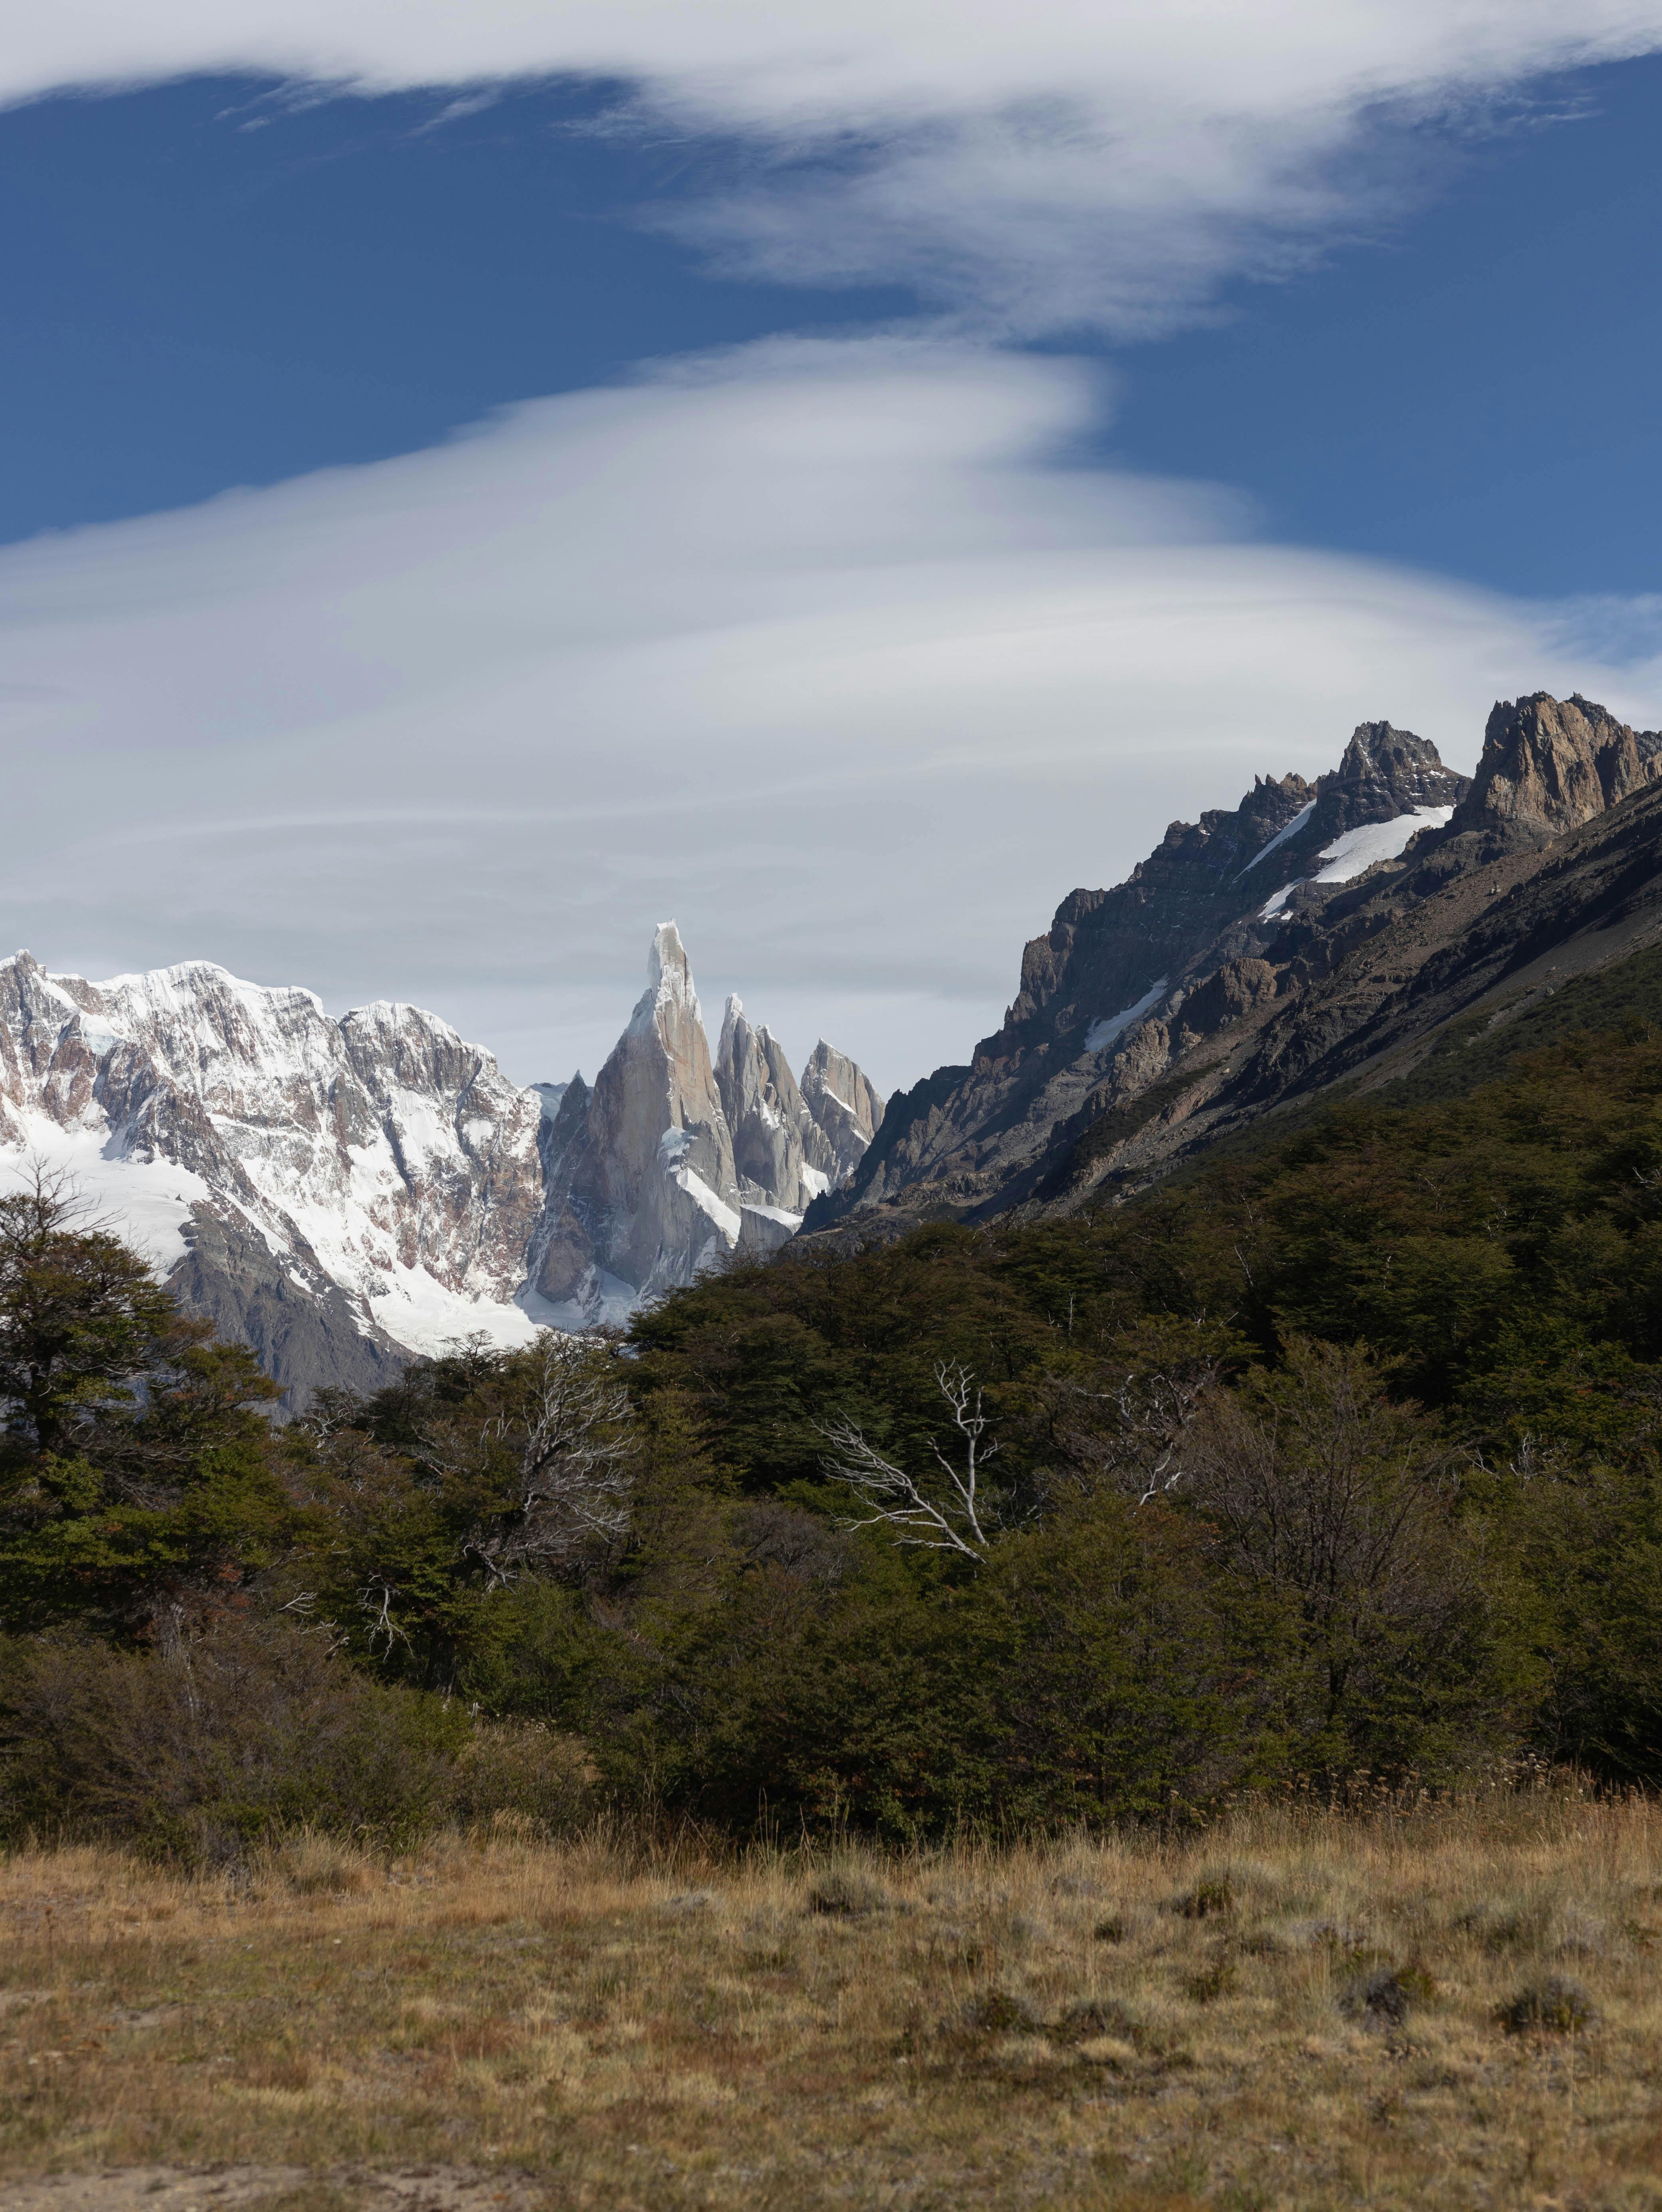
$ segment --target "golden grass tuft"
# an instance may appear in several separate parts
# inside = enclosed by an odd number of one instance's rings
[[[511,1832],[442,1841],[392,1863],[306,1836],[233,1873],[184,1876],[92,1848],[15,1854],[0,1869],[0,2202],[107,2206],[173,2200],[191,2174],[217,2167],[216,2201],[379,2208],[390,2170],[421,2176],[432,2202],[580,2208],[779,2207],[1316,2208],[1574,2207],[1580,2212],[1662,2209],[1662,1812],[1544,1790],[1364,1817],[1250,1807],[1194,1843],[1139,1836],[892,1856],[629,1848],[606,1835],[549,1846]]]

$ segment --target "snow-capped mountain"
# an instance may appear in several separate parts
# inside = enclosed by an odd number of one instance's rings
[[[0,1185],[39,1164],[70,1176],[88,1209],[143,1249],[185,1305],[247,1341],[296,1396],[324,1382],[373,1388],[408,1358],[476,1332],[503,1345],[530,1340],[538,1323],[579,1326],[625,1313],[644,1296],[692,1276],[740,1246],[766,1249],[794,1231],[804,1192],[835,1187],[847,1170],[822,1138],[816,1184],[800,1138],[795,1170],[741,1176],[684,955],[672,923],[654,938],[652,987],[596,1084],[513,1085],[487,1053],[422,1009],[380,1002],[333,1019],[308,990],[252,986],[205,962],[97,982],[45,972],[27,951],[0,963]],[[606,1246],[604,1281],[577,1279],[550,1295],[573,1187],[549,1138],[579,1110],[614,1206],[629,1212],[629,1233]]]
[[[137,1243],[192,1306],[249,1341],[282,1378],[366,1383],[386,1377],[403,1357],[478,1328],[503,1341],[530,1340],[533,1324],[514,1301],[541,1206],[540,1100],[506,1081],[492,1058],[426,1012],[382,1002],[333,1020],[307,990],[254,987],[205,962],[98,983],[45,973],[27,952],[0,963],[0,1135],[13,1169],[34,1158],[71,1176],[91,1209]]]

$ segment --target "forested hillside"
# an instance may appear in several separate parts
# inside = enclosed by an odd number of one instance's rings
[[[932,1224],[883,1249],[738,1267],[672,1295],[619,1340],[545,1339],[522,1352],[463,1346],[368,1399],[324,1393],[303,1421],[271,1428],[251,1363],[179,1322],[118,1244],[79,1229],[52,1197],[7,1202],[0,1311],[9,1422],[3,1509],[5,1817],[139,1828],[171,1846],[204,1832],[234,1838],[300,1814],[374,1828],[502,1802],[545,1815],[599,1795],[744,1831],[842,1825],[900,1838],[961,1826],[1198,1814],[1245,1786],[1352,1790],[1362,1774],[1437,1783],[1526,1754],[1637,1780],[1662,1771],[1662,1036],[1639,1012],[1653,984],[1643,959],[1625,977],[1586,979],[1609,1026],[1540,1039],[1576,1018],[1573,991],[1476,1044],[1456,1036],[1395,1093],[1353,1099],[1120,1209],[1025,1226]]]

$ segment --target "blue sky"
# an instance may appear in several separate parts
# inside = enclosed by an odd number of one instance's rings
[[[1234,288],[1225,319],[1132,356],[1119,442],[1142,465],[1237,482],[1253,494],[1266,527],[1277,534],[1426,565],[1520,593],[1654,592],[1662,587],[1662,64],[1653,58],[1541,85],[1538,110],[1517,115],[1509,129],[1453,150],[1444,186],[1411,216],[1288,284]]]
[[[1011,992],[1022,944],[1074,884],[1115,880],[1179,814],[1233,800],[1254,773],[1330,765],[1354,721],[1389,713],[1470,766],[1489,698],[1541,685],[1592,690],[1639,720],[1662,720],[1661,360],[1662,7],[1592,0],[1572,32],[1538,1],[1000,3],[870,0],[784,17],[749,0],[428,9],[367,0],[161,0],[144,18],[89,0],[69,27],[45,15],[0,64],[0,762],[34,838],[0,884],[0,928],[56,966],[101,973],[201,956],[344,1003],[391,995],[434,1004],[527,1080],[591,1066],[622,1021],[652,924],[676,912],[709,999],[732,987],[803,1055],[822,1029],[893,1085],[966,1053]]]
[[[447,92],[299,103],[256,79],[204,78],[100,98],[51,98],[0,114],[0,276],[9,308],[0,346],[0,537],[138,514],[315,468],[409,451],[504,403],[606,381],[640,360],[786,331],[834,331],[917,312],[903,287],[807,288],[720,276],[695,249],[651,228],[655,211],[695,198],[738,156],[731,149],[594,134],[616,89],[567,84],[506,90],[470,114]],[[1464,145],[1444,146],[1424,202],[1284,281],[1230,284],[1204,326],[1125,346],[1090,338],[1124,380],[1107,450],[1130,465],[1239,485],[1272,533],[1424,564],[1520,593],[1662,590],[1662,59],[1646,58],[1542,82],[1534,104]]]
[[[216,77],[106,96],[50,98],[0,114],[0,190],[10,212],[0,240],[0,283],[6,293],[0,527],[3,538],[197,501],[234,484],[271,483],[320,465],[380,458],[422,446],[502,404],[607,381],[640,359],[894,313],[909,304],[895,290],[804,295],[786,285],[724,283],[704,273],[695,252],[644,227],[640,211],[688,189],[685,151],[595,136],[608,88],[570,85],[506,90],[482,111],[446,120],[449,93],[297,102],[269,82]]]

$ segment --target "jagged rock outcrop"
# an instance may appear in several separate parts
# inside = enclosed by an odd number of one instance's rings
[[[1307,848],[1319,853],[1331,839],[1364,826],[1402,817],[1403,814],[1456,806],[1470,787],[1470,780],[1444,766],[1435,744],[1384,720],[1357,725],[1335,772],[1319,779]]]
[[[1068,1092],[1052,1077],[1034,1094],[1018,1147],[998,1128],[1000,1063],[987,1056],[969,1070],[946,1069],[894,1103],[867,1166],[840,1198],[810,1211],[804,1233],[837,1242],[894,1233],[925,1215],[1046,1214],[1134,1193],[1198,1151],[1335,1082],[1380,1082],[1410,1066],[1445,1025],[1486,1006],[1501,1019],[1514,1000],[1662,938],[1662,733],[1635,732],[1590,702],[1537,696],[1495,707],[1477,779],[1462,791],[1422,741],[1376,723],[1358,728],[1339,772],[1246,868],[1277,876],[1301,863],[1306,875],[1222,928],[1176,982],[1166,981],[1108,1025],[1109,1066],[1095,1068],[1071,1111],[1044,1117]],[[979,1172],[966,1171],[966,1130],[982,1142]]]
[[[810,1198],[834,1187],[844,1171],[769,1030],[748,1021],[737,998],[729,998],[717,1053],[712,1059],[686,953],[673,921],[658,929],[649,958],[647,986],[626,1031],[591,1087],[574,1079],[543,1134],[547,1205],[532,1253],[531,1283],[543,1316],[567,1327],[622,1317],[644,1299],[690,1281],[736,1251],[756,1255],[778,1249],[795,1234]],[[868,1101],[876,1098],[859,1071],[833,1054]]]
[[[828,1179],[810,1163],[805,1140],[818,1134],[780,1046],[765,1025],[753,1026],[745,1018],[741,1000],[729,996],[715,1060],[716,1078],[731,1133],[741,1200],[788,1216],[794,1229],[810,1197],[828,1186]]]
[[[821,1038],[805,1066],[799,1082],[799,1092],[823,1142],[821,1152],[809,1152],[810,1164],[828,1176],[828,1188],[840,1188],[856,1171],[885,1115],[885,1101],[858,1066]],[[816,1188],[810,1195],[825,1194]]]
[[[646,988],[592,1086],[576,1078],[567,1089],[544,1142],[547,1202],[533,1256],[531,1286],[567,1326],[622,1314],[642,1297],[687,1282],[735,1247],[742,1224],[732,1145],[687,956],[673,921],[658,928],[649,956]]]
[[[841,1186],[858,1166],[883,1116],[884,1102],[858,1066],[820,1039],[798,1081],[791,1073],[781,1047],[765,1026],[753,1027],[745,1018],[741,1000],[729,997],[715,1062],[717,1080],[732,1135],[743,1220],[741,1243],[746,1249],[776,1249],[794,1234],[812,1200]]]
[[[1231,1026],[1279,994],[1279,971],[1272,963],[1263,959],[1249,958],[1228,961],[1185,996],[1175,1020],[1176,1033],[1183,1042],[1210,1036]]]
[[[989,1201],[1049,1149],[1055,1130],[1098,1109],[1119,1069],[1152,1081],[1192,1040],[1234,1016],[1216,1000],[1234,988],[1259,1005],[1269,989],[1262,963],[1291,919],[1324,908],[1337,890],[1446,823],[1468,790],[1468,780],[1446,769],[1430,742],[1383,721],[1358,725],[1337,769],[1311,784],[1297,775],[1258,780],[1234,811],[1207,811],[1197,823],[1174,823],[1159,848],[1112,890],[1076,890],[1059,907],[1050,933],[1024,948],[1019,991],[998,1033],[980,1042],[968,1066],[945,1068],[890,1102],[880,1131],[844,1189],[810,1207],[804,1226],[816,1232],[860,1209],[891,1203],[967,1212]],[[1234,986],[1220,982],[1189,1012],[1186,1002],[1229,963],[1238,963]]]
[[[1653,781],[1662,766],[1662,734],[1636,732],[1603,708],[1576,695],[1562,702],[1539,693],[1495,706],[1487,726],[1483,751],[1471,789],[1453,818],[1454,833],[1487,832],[1493,847],[1542,846],[1614,806]]]
[[[531,1324],[513,1303],[542,1201],[536,1098],[503,1079],[493,1059],[430,1015],[409,1006],[377,1004],[333,1021],[310,992],[247,985],[210,963],[191,963],[101,984],[48,973],[22,952],[0,963],[0,1172],[14,1176],[34,1158],[71,1177],[95,1213],[106,1216],[143,1249],[188,1307],[252,1343],[292,1392],[333,1381],[373,1388],[410,1354],[478,1328],[505,1340],[528,1340]]]

